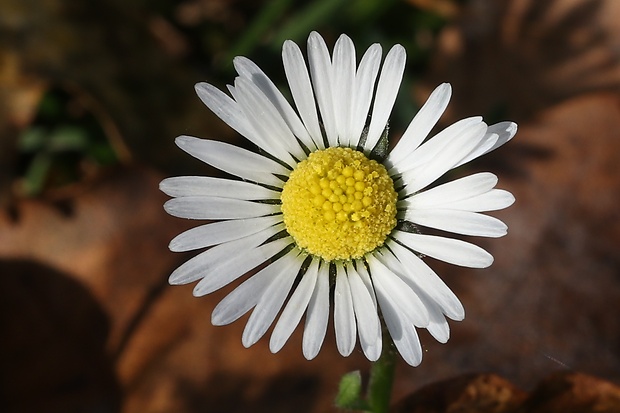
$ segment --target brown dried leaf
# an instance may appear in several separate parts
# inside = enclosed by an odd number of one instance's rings
[[[614,0],[504,0],[496,1],[474,0],[464,9],[462,17],[458,23],[444,30],[439,41],[439,51],[433,64],[432,77],[427,83],[428,89],[445,80],[454,84],[455,92],[451,109],[457,116],[483,113],[501,115],[507,112],[520,116],[534,114],[539,110],[579,94],[606,90],[620,92],[620,3]],[[426,90],[420,94],[428,95]]]

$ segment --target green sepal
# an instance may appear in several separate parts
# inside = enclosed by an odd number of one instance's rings
[[[371,158],[375,159],[381,162],[386,158],[389,152],[389,141],[388,137],[389,133],[389,122],[385,128],[375,147],[373,149],[371,153]]]

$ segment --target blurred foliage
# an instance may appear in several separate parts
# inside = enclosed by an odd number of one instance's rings
[[[57,187],[80,179],[86,170],[117,163],[118,157],[96,118],[69,94],[60,90],[47,90],[40,103],[36,116],[30,126],[21,133],[18,141],[20,174],[23,178],[20,189],[25,195],[37,195],[47,186]]]
[[[338,392],[335,399],[335,404],[339,409],[348,410],[359,410],[368,411],[371,409],[362,397],[362,379],[360,371],[358,370],[345,374],[341,379],[339,385]]]
[[[213,60],[214,75],[230,77],[232,73],[232,57],[239,55],[244,55],[257,60],[270,72],[281,73],[280,53],[283,42],[288,39],[292,40],[303,46],[309,33],[314,30],[319,31],[331,46],[341,33],[345,33],[354,39],[359,53],[366,49],[370,44],[378,42],[387,48],[396,43],[400,43],[407,49],[408,55],[409,75],[414,77],[424,71],[432,50],[435,37],[439,31],[447,22],[449,16],[443,16],[431,8],[423,9],[403,0],[319,0],[294,2],[290,0],[273,0],[267,2],[247,24],[242,30],[224,40],[213,41],[221,33],[213,33],[206,29],[201,39],[199,59],[207,59],[211,56],[216,56]],[[211,50],[213,44],[220,44],[220,50]]]
[[[453,16],[464,1],[452,0],[274,0],[260,1],[238,0],[208,0],[123,2],[115,0],[98,0],[88,6],[53,0],[38,2],[12,0],[0,5],[2,35],[19,34],[15,41],[3,40],[0,52],[12,51],[18,54],[24,71],[42,78],[49,85],[31,121],[16,137],[16,174],[20,181],[20,193],[32,195],[82,179],[85,171],[99,168],[132,158],[169,170],[175,169],[175,155],[170,155],[174,134],[208,132],[223,139],[230,139],[191,95],[194,82],[205,80],[221,88],[233,79],[232,57],[242,54],[256,61],[286,93],[287,89],[280,54],[283,40],[292,39],[303,47],[310,31],[318,30],[331,46],[342,32],[353,38],[360,54],[372,43],[381,42],[385,53],[395,43],[401,43],[408,51],[408,67],[400,94],[407,94],[418,77],[425,71],[439,31]],[[396,107],[391,124],[402,129],[415,109],[412,98],[404,96]],[[94,103],[77,110],[82,95],[91,96]],[[77,85],[78,93],[65,87],[67,83]],[[111,132],[118,131],[118,136],[108,136]]]

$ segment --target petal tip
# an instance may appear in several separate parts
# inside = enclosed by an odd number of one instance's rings
[[[211,324],[214,326],[221,326],[226,325],[226,324],[221,316],[221,313],[218,313],[214,311],[211,316]]]
[[[192,281],[186,281],[183,277],[183,275],[178,273],[178,269],[177,269],[170,275],[168,279],[168,283],[172,286],[179,286],[188,284],[188,283]]]
[[[309,36],[307,41],[309,46],[317,43],[324,43],[324,39],[323,38],[318,32],[314,31],[312,31]]]
[[[508,192],[509,197],[508,195],[509,202],[507,206],[505,207],[508,207],[512,205],[516,202],[516,198],[515,197],[512,193]]]
[[[493,263],[494,261],[494,257],[490,254],[488,254],[488,256],[482,259],[481,260],[479,268],[483,268],[482,269],[490,267]]]
[[[209,84],[206,82],[199,82],[194,85],[195,92],[201,100],[205,97],[204,96],[208,95],[208,90]]]
[[[455,308],[450,308],[448,312],[447,311],[446,316],[452,320],[456,321],[460,321],[464,320],[465,316],[465,310],[463,306],[459,301],[457,306],[453,307]]]
[[[273,335],[269,343],[269,349],[272,354],[276,354],[277,353],[282,349],[285,343],[278,339],[274,339]]]
[[[193,296],[197,298],[207,295],[206,294],[200,286],[199,284],[193,289],[192,294]]]
[[[158,188],[161,192],[163,192],[167,194],[168,186],[169,182],[169,178],[165,178],[159,183]]]
[[[198,139],[196,138],[185,135],[182,135],[175,138],[175,144],[180,148],[186,147],[188,143],[192,141]]]
[[[510,122],[509,126],[506,129],[506,130],[510,135],[510,139],[515,136],[516,132],[517,134],[518,127],[517,123],[513,122]]]
[[[176,238],[172,240],[171,240],[169,244],[168,245],[168,249],[172,252],[183,252],[187,251],[187,250],[183,248],[181,244],[178,242],[177,242]]]
[[[440,85],[436,87],[435,91],[442,94],[443,95],[447,95],[446,98],[450,97],[452,93],[452,87],[450,83],[446,82],[445,82],[440,84]]]

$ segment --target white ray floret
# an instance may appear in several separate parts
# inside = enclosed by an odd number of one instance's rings
[[[364,146],[365,151],[371,151],[378,142],[387,125],[389,117],[396,99],[405,68],[406,53],[403,47],[399,45],[395,45],[390,50],[387,55],[379,76],[368,134]]]

